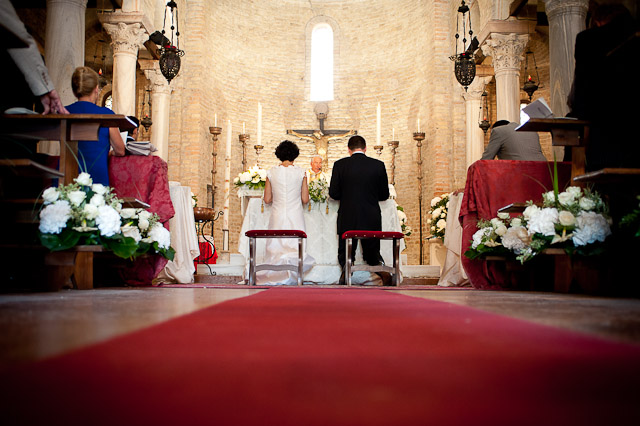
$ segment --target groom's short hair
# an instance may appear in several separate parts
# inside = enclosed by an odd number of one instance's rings
[[[352,151],[359,149],[365,149],[366,147],[366,142],[364,138],[362,136],[358,135],[354,135],[349,139],[348,144],[348,149]]]

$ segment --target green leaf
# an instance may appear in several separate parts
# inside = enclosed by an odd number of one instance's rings
[[[106,247],[119,257],[129,259],[127,258],[132,258],[138,247],[138,245],[134,239],[129,237],[124,237],[121,235],[110,238],[104,238],[103,241],[104,246]]]
[[[75,246],[78,242],[80,238],[81,234],[70,229],[66,228],[60,234],[56,234],[40,233],[39,235],[41,243],[47,248],[52,251],[60,251],[68,249]]]

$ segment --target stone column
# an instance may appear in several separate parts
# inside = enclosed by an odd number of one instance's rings
[[[528,35],[515,33],[505,34],[494,33],[490,34],[482,48],[484,55],[493,57],[493,64],[496,82],[497,108],[497,120],[507,120],[513,122],[520,122],[520,72],[522,62],[524,58],[524,50],[528,40]]]
[[[140,22],[127,23],[123,22],[115,23],[102,23],[105,29],[112,39],[112,44],[114,52],[113,71],[113,87],[112,91],[113,101],[113,111],[118,114],[131,115],[135,115],[136,73],[136,65],[139,46],[148,39],[148,34]]]
[[[492,76],[484,76],[480,77],[476,77],[466,92],[463,92],[462,95],[465,100],[466,116],[466,166],[467,168],[474,162],[480,159],[484,150],[484,138],[485,134],[479,126],[479,121],[481,120],[480,113],[482,97],[486,84],[491,80]]]
[[[158,150],[156,154],[164,160],[168,162],[168,152],[169,120],[171,88],[166,79],[162,74],[159,67],[159,62],[154,60],[139,60],[140,64],[145,75],[151,84],[152,112],[151,142]]]
[[[549,21],[550,93],[550,106],[555,116],[564,117],[569,111],[567,99],[574,78],[575,60],[574,54],[576,37],[579,32],[585,29],[585,23],[589,0],[545,0],[546,11]]]
[[[46,0],[45,61],[52,80],[63,104],[68,105],[76,101],[71,88],[71,77],[75,68],[84,65],[85,41],[85,17],[87,0]],[[59,142],[43,141],[39,145],[39,152],[55,155],[60,155]]]

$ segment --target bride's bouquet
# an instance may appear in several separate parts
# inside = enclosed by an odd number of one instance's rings
[[[309,183],[309,192],[310,200],[317,203],[322,203],[326,201],[328,197],[329,187],[328,182],[324,179],[321,178],[313,180]]]
[[[111,188],[98,183],[94,184],[89,173],[81,173],[72,184],[58,187],[50,187],[43,192],[44,206],[40,213],[39,236],[42,244],[52,251],[66,250],[77,245],[101,245],[121,258],[134,258],[152,250],[171,261],[176,251],[170,246],[170,233],[159,221],[158,215],[142,209],[122,208],[122,201],[116,197]]]
[[[241,188],[243,187],[251,189],[265,190],[264,189],[266,183],[267,171],[258,167],[259,166],[255,166],[248,169],[248,170],[241,173],[234,179],[234,185]]]

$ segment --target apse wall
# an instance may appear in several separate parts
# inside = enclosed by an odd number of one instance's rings
[[[203,0],[178,3],[185,21],[181,26],[186,53],[180,75],[173,84],[169,146],[169,178],[190,185],[203,205],[206,198],[206,185],[211,183],[212,144],[209,126],[213,126],[215,113],[222,133],[217,144],[216,210],[222,209],[224,184],[224,162],[228,119],[232,124],[231,179],[242,171],[242,152],[238,137],[244,123],[251,140],[247,148],[248,166],[256,163],[258,101],[262,106],[262,143],[265,147],[260,157],[261,166],[267,168],[278,164],[273,152],[280,140],[289,139],[297,142],[302,152],[296,164],[306,169],[315,150],[313,144],[285,134],[287,129],[318,129],[318,123],[308,91],[308,66],[310,23],[329,22],[335,30],[335,99],[328,102],[329,111],[325,129],[356,129],[368,141],[368,154],[375,157],[377,103],[381,105],[381,138],[384,148],[379,158],[385,162],[391,179],[391,153],[387,144],[392,138],[392,128],[400,145],[396,157],[396,179],[397,201],[407,212],[414,235],[407,240],[409,263],[419,263],[417,148],[411,134],[417,130],[417,119],[421,118],[421,129],[428,135],[423,144],[423,215],[434,193],[454,190],[456,185],[464,182],[464,147],[463,123],[457,113],[460,106],[451,81],[452,65],[448,59],[450,44],[450,4],[444,1],[388,0],[312,1],[294,0],[252,1],[224,0],[212,2]],[[239,201],[232,186],[230,223],[231,251],[236,251],[241,221]],[[329,164],[347,155],[346,139],[329,147]],[[221,236],[221,221],[217,221],[215,233]]]

